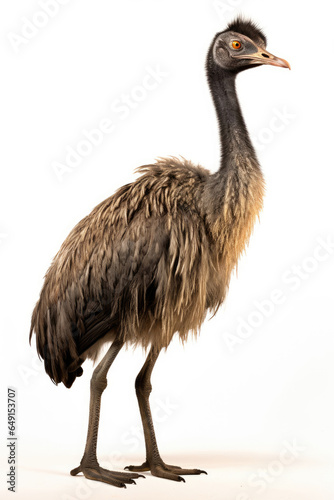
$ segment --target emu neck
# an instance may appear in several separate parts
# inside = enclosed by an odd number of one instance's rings
[[[229,168],[234,168],[236,163],[238,164],[244,160],[253,160],[257,163],[256,155],[250,140],[249,135],[243,117],[237,95],[235,86],[236,74],[222,70],[220,72],[216,72],[212,75],[209,74],[209,84],[216,110],[219,125],[221,149],[221,161],[220,166],[221,170],[225,170]]]
[[[226,280],[235,265],[249,238],[256,219],[262,207],[264,188],[264,183],[260,167],[244,121],[236,93],[235,84],[235,75],[216,68],[210,75],[210,63],[208,69],[208,80],[218,118],[221,144],[221,160],[220,169],[209,177],[205,185],[202,199],[204,215],[214,239],[219,245],[222,260],[226,274]]]

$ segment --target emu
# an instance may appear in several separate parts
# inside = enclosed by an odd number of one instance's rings
[[[208,52],[206,63],[207,78],[218,119],[221,147],[220,169],[212,174],[204,168],[174,157],[160,159],[154,164],[140,167],[138,179],[120,188],[76,225],[65,240],[47,272],[40,296],[32,315],[30,339],[35,331],[38,355],[44,359],[46,372],[55,384],[62,382],[68,389],[83,372],[82,365],[86,358],[96,360],[103,344],[111,343],[109,349],[95,369],[91,378],[89,423],[85,450],[79,466],[71,471],[72,476],[82,472],[87,478],[101,481],[123,488],[147,471],[158,477],[184,482],[183,475],[205,473],[201,469],[185,469],[164,463],[158,450],[149,403],[151,373],[161,350],[167,348],[175,333],[184,342],[190,332],[197,333],[208,311],[215,313],[224,300],[228,289],[231,274],[250,237],[255,222],[262,208],[264,189],[264,179],[242,115],[236,92],[235,81],[238,73],[263,64],[291,68],[287,62],[267,52],[265,35],[253,22],[239,17],[214,37]],[[135,386],[145,437],[146,459],[142,465],[125,467],[130,472],[115,472],[99,467],[96,452],[101,396],[107,385],[107,372],[122,347],[131,344],[149,350],[147,358],[136,379]]]

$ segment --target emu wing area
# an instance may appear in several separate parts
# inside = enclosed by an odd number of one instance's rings
[[[143,175],[134,182],[122,187],[112,196],[99,205],[72,230],[55,257],[46,275],[40,298],[33,313],[31,331],[35,330],[38,353],[45,359],[46,370],[56,382],[65,379],[67,367],[74,365],[78,357],[108,333],[128,343],[167,347],[176,331],[184,341],[189,331],[197,332],[205,317],[207,309],[216,309],[222,301],[226,287],[218,272],[217,250],[199,208],[199,200],[209,173],[204,169],[194,166],[189,162],[169,158],[160,160],[156,164],[143,167],[139,170]]]

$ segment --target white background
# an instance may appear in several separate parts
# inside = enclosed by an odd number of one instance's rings
[[[40,16],[42,2],[18,0],[1,4],[1,199],[0,224],[1,294],[1,454],[3,470],[0,481],[1,497],[6,493],[6,386],[15,386],[18,396],[18,498],[80,499],[85,498],[168,498],[226,500],[325,500],[334,498],[332,463],[334,439],[333,245],[319,251],[319,241],[334,241],[333,208],[332,53],[329,2],[277,2],[229,0],[219,2],[182,0],[63,1],[54,17]],[[152,405],[161,453],[168,463],[205,468],[210,475],[186,478],[186,484],[173,483],[149,475],[124,491],[69,475],[69,470],[79,464],[84,447],[88,415],[89,381],[93,368],[90,362],[84,363],[84,374],[70,390],[51,383],[28,340],[30,316],[42,285],[43,275],[68,232],[86,214],[121,185],[134,179],[133,169],[162,155],[181,155],[214,171],[219,164],[219,143],[215,114],[205,79],[204,60],[211,40],[239,11],[257,21],[268,35],[268,50],[290,62],[292,71],[271,67],[258,68],[238,76],[238,91],[248,128],[255,141],[267,184],[264,208],[248,248],[231,283],[228,299],[213,320],[204,323],[200,337],[182,347],[177,339],[160,358],[153,375]],[[98,451],[100,461],[117,469],[144,460],[144,446],[133,383],[145,357],[143,351],[122,351],[110,371],[108,388],[103,396]],[[115,127],[81,162],[59,180],[54,169],[54,162],[64,163],[67,151],[85,138],[83,130],[93,130],[107,117]],[[24,42],[12,42],[28,22],[44,23]],[[110,110],[113,102],[124,99],[124,94],[131,95],[131,107],[123,113]],[[145,78],[150,67],[165,74],[157,84]],[[281,460],[288,443],[298,447],[288,464]],[[258,481],[259,468],[267,472],[260,489]],[[156,88],[142,88],[143,80]]]

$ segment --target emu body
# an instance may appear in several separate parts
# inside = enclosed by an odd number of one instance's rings
[[[231,274],[250,237],[255,221],[262,207],[264,188],[263,176],[244,122],[235,89],[235,79],[238,72],[260,64],[271,64],[288,67],[286,61],[274,57],[265,50],[266,39],[261,31],[251,22],[238,19],[215,37],[209,50],[207,61],[207,76],[218,118],[222,152],[220,170],[214,174],[185,160],[161,158],[155,164],[139,167],[139,179],[121,188],[98,206],[74,228],[64,242],[48,270],[39,300],[33,312],[30,337],[35,330],[38,354],[44,359],[46,372],[55,383],[63,382],[68,388],[82,372],[81,366],[86,358],[96,359],[100,348],[105,342],[112,342],[111,347],[96,369],[92,377],[90,416],[86,448],[80,466],[71,473],[83,472],[88,478],[101,480],[121,487],[139,477],[138,472],[149,470],[155,475],[180,481],[183,475],[205,472],[198,469],[183,469],[165,464],[159,455],[148,401],[151,372],[161,349],[167,347],[176,333],[185,342],[190,331],[197,333],[208,311],[215,312],[226,297]],[[101,395],[106,385],[106,374],[117,353],[126,344],[140,345],[151,350],[136,382],[136,390],[145,433],[146,460],[142,466],[129,466],[130,474],[107,471],[99,466],[96,456],[96,447]],[[233,49],[237,40],[243,49]]]
[[[226,176],[226,185],[230,184],[230,197],[244,197],[245,210],[228,205],[217,213],[215,220],[209,220],[204,198],[205,192],[210,190],[211,177],[207,170],[173,159],[162,159],[157,164],[140,168],[142,176],[136,181],[122,188],[98,206],[74,228],[63,244],[46,275],[40,299],[33,314],[33,320],[37,334],[37,351],[45,360],[46,371],[56,383],[63,382],[68,386],[73,380],[73,367],[80,365],[87,356],[96,358],[98,351],[97,341],[120,340],[124,343],[140,344],[145,347],[153,346],[159,350],[168,346],[176,331],[184,341],[190,331],[197,332],[209,309],[215,311],[224,299],[233,267],[248,238],[262,198],[262,183],[256,188],[260,191],[254,201],[248,192],[249,186],[240,184],[237,193],[232,180]],[[222,234],[228,226],[229,234]],[[244,163],[240,160],[240,168],[244,168]]]

